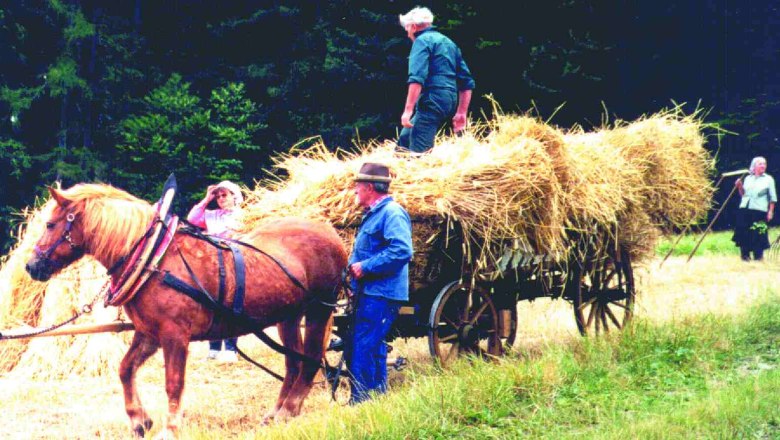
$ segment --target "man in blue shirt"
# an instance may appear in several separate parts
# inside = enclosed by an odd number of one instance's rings
[[[353,377],[350,403],[355,404],[368,399],[370,392],[385,393],[387,388],[387,353],[385,339],[402,303],[408,300],[409,291],[408,266],[413,254],[410,215],[388,195],[391,179],[388,167],[382,164],[364,163],[357,177],[355,191],[358,204],[366,209],[355,239],[353,251],[349,259],[349,271],[352,278],[352,288],[356,295],[356,304],[351,343],[348,345],[347,362]]]
[[[457,45],[447,37],[440,33],[432,26],[433,16],[429,9],[418,7],[399,17],[400,22],[413,42],[408,65],[408,91],[401,122],[403,127],[398,140],[398,145],[414,152],[424,152],[433,147],[436,132],[451,117],[454,132],[461,132],[467,126],[467,113],[475,83]]]

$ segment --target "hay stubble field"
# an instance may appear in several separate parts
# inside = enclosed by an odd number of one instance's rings
[[[88,377],[76,375],[56,380],[29,380],[18,374],[0,376],[0,394],[6,422],[0,426],[0,437],[6,439],[49,439],[126,438],[129,433],[119,379],[114,375],[103,377]],[[776,267],[773,263],[744,263],[731,256],[696,257],[686,265],[684,257],[672,257],[660,268],[657,258],[636,271],[639,294],[636,310],[637,318],[650,324],[682,321],[689,317],[707,314],[721,316],[739,313],[777,284]],[[274,401],[280,385],[274,379],[243,361],[236,364],[223,364],[205,360],[206,343],[192,343],[187,375],[187,388],[185,392],[185,427],[189,426],[193,432],[211,432],[220,438],[262,436],[261,417]],[[543,299],[519,304],[518,349],[533,352],[578,337],[570,307],[566,302]],[[138,382],[142,398],[157,427],[161,426],[166,404],[161,356],[158,352],[140,372]],[[320,385],[315,387],[305,405],[303,417],[321,417],[324,412],[350,411],[332,404],[324,387]],[[394,342],[395,351],[411,359],[412,367],[429,363],[426,339],[413,339]],[[238,342],[242,349],[277,371],[282,371],[282,358],[251,338],[245,337]],[[393,372],[392,383],[401,384],[406,374]],[[186,428],[182,437],[188,437]]]

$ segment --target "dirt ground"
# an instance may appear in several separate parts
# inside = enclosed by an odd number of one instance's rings
[[[128,421],[125,413],[120,382],[116,376],[99,378],[76,376],[56,381],[38,381],[22,380],[0,375],[0,400],[3,404],[4,423],[0,424],[0,439],[102,439],[129,438]],[[720,315],[737,313],[751,304],[768,289],[776,288],[778,266],[770,263],[744,263],[733,257],[700,257],[686,264],[683,257],[669,259],[660,269],[658,259],[635,271],[639,294],[635,317],[652,322],[676,321],[690,316],[709,313]],[[238,435],[260,429],[259,422],[266,410],[273,404],[279,389],[279,382],[247,363],[225,364],[206,360],[207,344],[200,342],[191,344],[185,395],[185,425],[196,426],[200,429]],[[539,348],[578,336],[570,305],[566,302],[544,299],[518,304],[519,322],[516,346],[522,348]],[[138,381],[142,400],[158,427],[163,423],[166,405],[161,354],[157,353],[140,371]],[[239,346],[249,354],[276,371],[282,372],[282,358],[248,336],[239,339]],[[430,362],[425,338],[394,342],[394,352],[407,357],[412,364]],[[304,405],[304,414],[333,406],[323,385],[318,385]],[[393,372],[393,380],[403,380],[403,372]]]

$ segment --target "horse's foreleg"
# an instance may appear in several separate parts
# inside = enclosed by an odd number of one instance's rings
[[[184,389],[186,370],[186,364],[188,355],[189,335],[184,334],[181,328],[177,327],[160,336],[165,365],[165,387],[168,398],[168,415],[165,430],[159,434],[161,438],[176,438],[181,422],[183,409],[181,403],[181,399]]]
[[[317,308],[306,314],[306,325],[303,346],[303,354],[309,358],[318,361],[323,358],[326,342],[329,338],[332,325],[332,319],[329,311]],[[308,395],[313,385],[313,381],[319,369],[319,365],[307,362],[302,364],[300,373],[286,397],[282,407],[276,415],[280,418],[287,418],[297,416],[301,411],[304,400]]]
[[[157,351],[159,347],[155,341],[141,333],[136,332],[133,337],[131,344],[120,364],[119,374],[123,387],[126,411],[129,417],[134,434],[139,437],[144,437],[145,433],[148,432],[152,425],[152,421],[144,409],[137,392],[135,380],[137,370],[145,361]]]
[[[265,421],[267,422],[274,418],[282,407],[283,404],[300,373],[301,369],[301,362],[290,356],[285,356],[285,374],[283,383],[280,391],[279,396],[273,409],[266,414]],[[301,353],[302,347],[300,331],[301,316],[297,318],[277,324],[277,329],[283,345],[287,348],[295,351]]]

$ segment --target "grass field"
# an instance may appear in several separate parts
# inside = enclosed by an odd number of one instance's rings
[[[739,256],[739,250],[731,240],[733,233],[732,231],[725,231],[721,232],[710,232],[701,243],[696,250],[696,256],[727,255],[735,255]],[[689,256],[702,237],[703,233],[690,233],[676,236],[662,238],[656,248],[656,255],[662,258],[671,252],[671,255],[678,256]],[[768,233],[770,242],[774,242],[780,235],[780,228],[771,228]]]
[[[719,255],[715,252],[686,261],[684,256],[673,256],[661,266],[659,258],[636,270],[639,294],[634,325],[621,335],[582,339],[577,332],[568,302],[543,300],[520,303],[518,338],[513,354],[495,364],[465,360],[444,373],[432,368],[424,338],[394,342],[395,352],[410,358],[411,368],[391,374],[391,394],[355,408],[332,404],[323,385],[316,386],[304,407],[304,414],[293,422],[266,427],[259,425],[263,414],[273,404],[280,384],[245,362],[228,365],[205,361],[206,343],[192,343],[187,375],[183,439],[236,439],[447,438],[780,438],[780,297],[776,263],[742,263],[734,253]],[[0,439],[127,438],[129,432],[118,378],[71,377],[61,381],[24,381],[8,375],[0,378],[0,394],[6,422],[0,428]],[[155,423],[154,435],[162,425],[166,407],[161,356],[157,353],[139,373],[140,394]],[[247,337],[240,339],[240,347],[277,371],[283,371],[281,358]],[[716,241],[729,239],[722,232],[707,239]],[[705,242],[710,250],[720,245]]]

